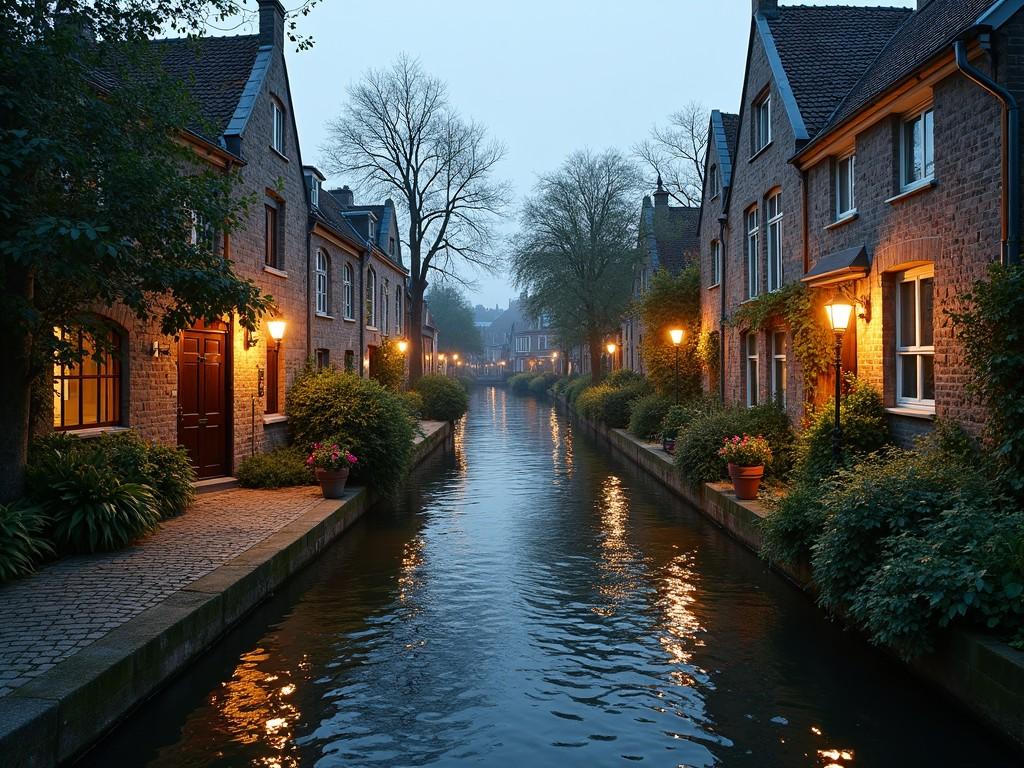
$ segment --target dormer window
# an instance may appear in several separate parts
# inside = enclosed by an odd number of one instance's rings
[[[284,134],[285,130],[284,111],[278,100],[272,100],[272,148],[283,156],[285,153],[285,147]]]
[[[772,141],[771,110],[771,99],[770,92],[766,92],[764,96],[754,102],[753,109],[752,131],[753,149],[752,154],[756,154],[767,146]]]
[[[319,183],[316,177],[312,174],[308,177],[310,182],[310,202],[313,207],[319,207]]]
[[[371,242],[375,242],[376,238],[376,227],[375,222],[372,216],[368,220],[368,237]]]
[[[717,165],[712,165],[709,172],[710,176],[709,181],[709,196],[711,200],[718,197],[721,191],[720,178]]]

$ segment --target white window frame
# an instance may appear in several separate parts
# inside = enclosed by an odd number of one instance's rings
[[[783,283],[782,221],[783,216],[781,190],[770,195],[766,202],[767,230],[767,291],[771,292],[780,289]]]
[[[344,266],[343,276],[344,278],[344,317],[348,320],[354,320],[354,270],[351,264],[346,262]]]
[[[712,281],[709,287],[714,287],[719,285],[721,281],[722,257],[722,246],[721,241],[716,239],[711,242],[711,262]]]
[[[317,315],[329,316],[329,291],[330,269],[329,257],[324,250],[318,248],[315,257],[315,310]]]
[[[366,318],[367,327],[376,329],[377,323],[377,301],[376,297],[377,287],[376,270],[371,266],[367,266],[367,284],[364,299],[367,305],[366,311],[367,319]]]
[[[772,142],[771,107],[771,96],[770,91],[754,102],[753,127],[753,136],[754,142],[753,151],[755,155],[766,147]]]
[[[403,331],[403,299],[402,286],[397,284],[395,294],[395,330],[396,334],[401,335]]]
[[[934,392],[934,302],[934,266],[929,265],[909,270],[897,276],[895,295],[895,332],[896,404],[917,409],[935,411],[935,398],[923,398],[924,384],[924,359],[928,357],[932,358],[933,394]],[[912,344],[907,344],[902,337],[902,286],[908,283],[914,283],[915,319],[915,337]],[[918,344],[922,336],[921,297],[921,284],[923,280],[932,280],[932,307],[933,311],[932,324],[933,343],[929,345]],[[903,397],[903,360],[908,357],[916,358],[917,397]]]
[[[319,184],[315,176],[310,175],[310,202],[313,207],[319,207]]]
[[[759,363],[757,339],[757,334],[749,331],[743,338],[744,347],[746,382],[746,402],[748,407],[754,407],[758,404],[759,368]]]
[[[840,157],[836,161],[834,200],[835,206],[835,219],[839,221],[856,213],[856,188],[855,177],[856,153],[850,153]],[[843,184],[842,171],[844,164],[848,166],[846,185]],[[842,201],[844,186],[848,201],[848,205],[844,208]]]
[[[380,292],[381,296],[380,308],[380,312],[382,319],[382,330],[385,336],[390,335],[390,282],[386,277],[382,283]]]
[[[527,335],[518,335],[516,338],[516,353],[530,353],[530,337]]]
[[[709,191],[710,193],[709,198],[714,199],[719,196],[721,191],[720,178],[717,164],[711,166],[709,171],[710,175],[709,184],[710,188]]]
[[[748,299],[756,298],[759,294],[760,284],[759,233],[759,208],[755,205],[747,210],[744,215],[747,233],[745,243],[747,290]]]
[[[905,191],[924,185],[932,181],[934,177],[934,111],[932,106],[929,106],[905,118],[901,123],[899,139],[900,147],[900,171],[901,189]],[[921,175],[912,177],[908,164],[911,158],[908,152],[908,138],[913,137],[917,124],[921,125],[922,160]],[[929,154],[931,158],[931,167],[929,171]]]
[[[771,355],[772,359],[771,378],[771,398],[785,408],[787,403],[787,379],[788,381],[786,346],[786,332],[780,329],[776,329],[771,332]]]
[[[284,111],[282,106],[276,99],[272,99],[272,145],[273,149],[284,156],[285,142],[284,136],[285,130]]]

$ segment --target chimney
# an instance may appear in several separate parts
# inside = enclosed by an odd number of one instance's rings
[[[669,193],[663,187],[662,179],[659,172],[657,179],[657,188],[653,196],[655,208],[668,207]]]
[[[752,13],[755,15],[759,13],[764,17],[771,18],[778,15],[778,0],[752,0]]]
[[[343,208],[351,208],[354,204],[354,196],[352,191],[347,184],[340,189],[332,190],[332,194]]]
[[[284,42],[284,34],[285,10],[279,0],[258,0],[259,14],[259,42],[261,46],[269,46],[279,50],[283,50]]]

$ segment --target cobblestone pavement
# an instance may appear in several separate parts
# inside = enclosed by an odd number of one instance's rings
[[[165,522],[159,530],[130,548],[113,553],[67,558],[51,564],[30,577],[0,588],[0,698],[129,620],[268,537],[302,515],[321,500],[319,488],[305,487],[270,491],[240,489],[201,495],[185,515]]]

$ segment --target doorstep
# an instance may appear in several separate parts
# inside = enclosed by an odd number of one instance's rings
[[[228,490],[239,487],[239,480],[232,476],[223,476],[219,477],[205,478],[192,483],[197,494],[211,493]]]

